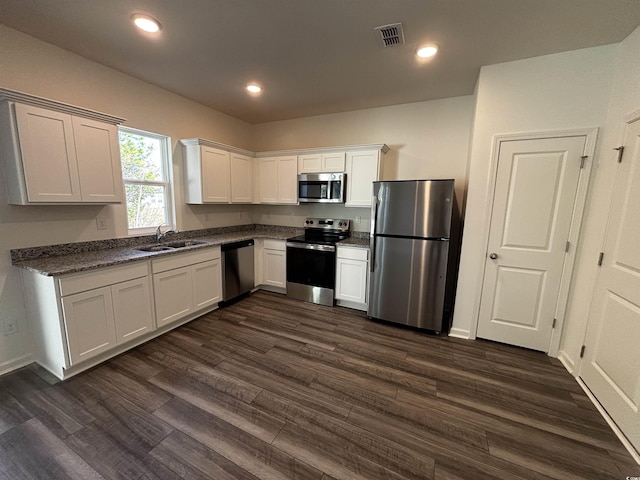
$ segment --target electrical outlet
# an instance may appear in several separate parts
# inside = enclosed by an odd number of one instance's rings
[[[360,216],[356,216],[355,221],[355,223],[359,225],[360,223],[361,225],[362,217]]]
[[[102,218],[96,218],[97,229],[100,230],[106,230],[108,227],[108,223],[106,219]]]
[[[4,335],[6,336],[16,334],[18,330],[16,321],[13,319],[5,319],[4,324]]]

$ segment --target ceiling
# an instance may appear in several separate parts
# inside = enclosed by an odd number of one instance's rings
[[[256,123],[472,94],[480,66],[565,51],[619,42],[640,25],[640,0],[182,0],[0,0],[0,22],[8,26],[248,122]],[[377,42],[373,27],[398,22],[403,24],[406,45],[384,49]],[[134,13],[149,13],[163,24],[159,35],[143,34],[134,29],[129,18]],[[440,53],[434,59],[418,61],[414,49],[427,41],[440,44]],[[243,87],[252,80],[265,88],[259,96],[249,96]]]

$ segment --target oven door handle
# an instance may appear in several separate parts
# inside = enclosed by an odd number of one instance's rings
[[[289,248],[312,250],[328,252],[336,252],[336,247],[332,245],[326,245],[308,244],[302,243],[286,242],[286,247]]]

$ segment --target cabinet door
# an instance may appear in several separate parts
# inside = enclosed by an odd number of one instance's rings
[[[157,326],[159,327],[184,317],[193,312],[193,291],[192,268],[188,266],[153,275],[155,307]]]
[[[372,189],[372,182],[377,181],[379,177],[379,151],[378,150],[367,151],[347,152],[346,161],[347,185],[347,196],[345,206],[371,207]]]
[[[111,290],[109,286],[96,289],[61,298],[71,364],[74,365],[97,355],[115,346],[116,338]]]
[[[278,158],[261,158],[259,161],[259,181],[260,203],[278,203]]]
[[[366,261],[338,258],[336,264],[336,299],[345,300],[353,302],[365,304],[367,300],[367,280],[368,264]]]
[[[76,152],[73,135],[72,117],[67,114],[47,110],[29,105],[15,104],[16,121],[28,200],[29,202],[58,203],[72,202],[76,203],[81,201],[81,195]]]
[[[231,184],[231,203],[252,203],[253,178],[253,159],[244,155],[236,154],[231,154],[231,166],[230,170]]]
[[[116,338],[117,343],[122,343],[155,330],[154,322],[150,284],[149,277],[144,277],[124,282],[111,286],[111,291],[113,302],[115,324]]]
[[[265,248],[263,251],[263,284],[284,288],[286,288],[286,251],[269,249]]]
[[[298,204],[297,165],[297,156],[292,156],[290,157],[282,157],[278,159],[278,203],[283,204]]]
[[[194,303],[195,311],[217,303],[222,300],[221,275],[221,266],[220,259],[213,260],[193,265],[193,281]]]
[[[306,155],[302,155],[298,156],[298,173],[316,173],[322,171],[322,159],[320,154],[310,154]]]
[[[345,171],[345,152],[339,152],[335,153],[322,154],[322,172],[341,173]]]
[[[230,156],[229,152],[212,148],[211,147],[201,146],[201,162],[203,198],[203,202],[210,203],[230,203]]]
[[[123,199],[123,187],[117,126],[79,117],[73,117],[73,128],[76,150],[82,202],[109,203],[121,203]]]

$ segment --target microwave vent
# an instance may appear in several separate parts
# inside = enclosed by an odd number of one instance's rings
[[[381,46],[384,48],[399,46],[405,44],[402,23],[397,23],[375,27],[374,30]]]

